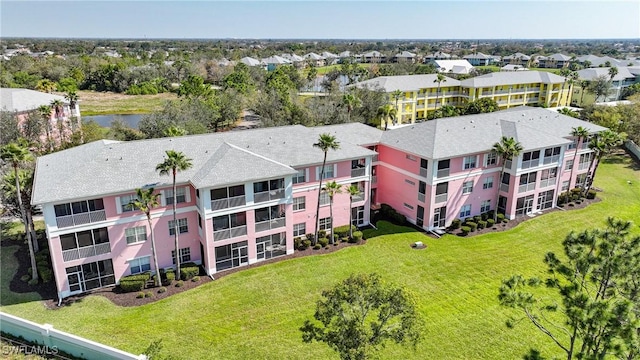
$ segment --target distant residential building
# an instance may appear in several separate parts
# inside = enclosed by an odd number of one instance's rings
[[[333,65],[337,63],[339,59],[339,56],[336,54],[326,51],[325,51],[321,53],[320,56],[325,58],[326,64],[327,65]]]
[[[617,67],[640,66],[640,60],[634,59],[618,59],[608,56],[601,57],[594,55],[585,55],[577,58],[577,60],[582,66],[588,61],[591,67],[609,67],[613,66]]]
[[[423,58],[423,63],[430,63],[436,60],[449,60],[455,58],[450,55],[450,54],[439,51],[434,53],[425,55]]]
[[[457,74],[455,75],[469,74],[473,70],[473,66],[466,60],[461,60],[436,60],[432,61],[438,71],[442,73],[449,74]]]
[[[494,57],[489,55],[484,54],[480,52],[479,52],[475,54],[467,55],[463,56],[463,59],[467,60],[471,65],[476,66],[487,66],[493,64],[495,61]]]
[[[291,61],[283,57],[282,57],[275,55],[270,57],[262,59],[261,63],[267,66],[267,71],[272,71],[276,69],[277,67],[285,65],[291,65],[292,63]]]
[[[548,56],[542,56],[537,58],[539,68],[544,68],[559,69],[563,68],[568,67],[571,57],[560,53],[558,53]]]
[[[596,67],[594,68],[588,68],[577,71],[580,80],[592,81],[600,77],[604,77],[611,80],[611,84],[609,92],[604,98],[598,99],[598,102],[607,102],[620,100],[625,89],[636,83],[640,83],[640,67],[617,67],[618,71],[612,80],[609,74],[609,68],[605,67]],[[577,94],[573,96],[577,98],[582,98],[581,92],[586,90],[582,89],[579,89]]]
[[[362,54],[362,62],[365,63],[382,63],[386,62],[386,55],[383,54],[377,51],[371,51],[366,53]]]
[[[527,66],[527,65],[531,59],[531,57],[522,53],[515,53],[515,54],[507,56],[502,57],[501,62],[502,62],[502,66],[509,64],[520,65]]]
[[[326,65],[326,60],[324,57],[313,52],[312,52],[303,56],[306,61],[311,65],[318,67],[321,67]]]
[[[256,66],[263,66],[262,62],[260,60],[250,57],[242,57],[244,58],[240,59],[240,62],[246,65],[251,67]]]
[[[57,101],[61,102],[62,106],[58,110],[52,107],[50,117],[42,124],[43,128],[40,138],[42,144],[53,145],[59,145],[64,138],[69,138],[73,131],[81,127],[81,116],[78,102],[76,102],[72,108],[64,96],[45,93],[28,89],[14,88],[0,88],[0,111],[12,113],[17,117],[21,131],[26,124],[29,116],[37,116],[39,121],[43,121],[41,114],[37,113],[37,109],[43,105],[51,106],[52,102]]]
[[[416,54],[408,51],[402,51],[402,52],[395,55],[393,59],[393,62],[398,63],[415,63],[416,61]]]
[[[500,68],[500,71],[525,71],[529,70],[529,69],[522,65],[519,65],[509,64]]]

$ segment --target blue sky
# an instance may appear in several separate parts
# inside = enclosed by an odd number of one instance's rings
[[[5,37],[141,38],[245,38],[276,39],[288,38],[341,39],[481,39],[640,38],[640,1],[531,1],[521,0],[499,1],[249,1],[0,1],[0,36]]]

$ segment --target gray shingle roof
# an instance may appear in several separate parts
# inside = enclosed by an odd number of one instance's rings
[[[536,149],[561,145],[571,142],[566,139],[570,134],[573,127],[583,126],[593,132],[601,131],[606,128],[567,116],[553,113],[541,108],[520,107],[498,112],[439,119],[416,124],[384,132],[380,143],[430,159],[445,159],[464,155],[489,151],[495,143],[499,141],[502,136],[513,137],[520,142],[525,150]]]
[[[423,75],[414,75],[384,76],[356,83],[353,86],[362,88],[367,87],[374,89],[379,88],[388,93],[396,90],[407,91],[416,91],[420,89],[431,88],[438,88],[438,83],[434,82],[437,78],[437,74],[425,74]],[[445,77],[445,81],[440,86],[459,86],[461,82],[453,78]]]
[[[177,183],[186,183],[190,181],[197,187],[221,186],[241,182],[289,175],[295,173],[294,168],[322,163],[323,153],[313,146],[321,132],[334,132],[341,144],[339,150],[328,152],[327,161],[332,162],[371,156],[373,152],[358,145],[353,141],[374,141],[381,131],[362,124],[355,123],[346,125],[307,128],[300,125],[178,137],[124,142],[102,140],[38,158],[32,200],[33,204],[40,204],[126,192],[145,185],[153,184],[157,187],[171,185],[171,177],[160,177],[155,170],[156,165],[164,161],[165,151],[171,149],[182,152],[192,160],[193,167],[177,174]]]
[[[537,82],[548,84],[562,83],[565,81],[564,77],[549,72],[539,71],[533,71],[504,72],[495,72],[467,79],[461,81],[461,86],[466,87],[486,87],[502,85],[511,85],[518,84],[539,83]]]
[[[42,105],[50,105],[52,101],[59,100],[65,103],[68,103],[63,96],[55,95],[32,90],[19,88],[0,88],[0,111],[20,112],[32,110],[37,108]]]
[[[477,53],[463,56],[463,59],[492,59],[493,57],[480,52]]]
[[[596,68],[589,68],[580,70],[577,72],[580,79],[585,80],[591,81],[595,79],[600,76],[605,76],[609,78],[609,68],[601,67]],[[631,78],[631,79],[637,77],[630,70],[628,67],[619,67],[618,72],[613,78],[614,81],[618,81]],[[634,68],[633,71],[637,71]]]

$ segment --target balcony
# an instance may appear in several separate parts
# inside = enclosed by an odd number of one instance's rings
[[[72,249],[62,251],[63,259],[64,262],[86,258],[98,255],[110,253],[110,245],[107,241],[106,243]]]
[[[423,177],[427,177],[428,176],[428,172],[427,169],[423,168],[420,168],[419,174]]]
[[[56,221],[58,228],[62,228],[74,226],[101,221],[105,221],[106,217],[105,210],[95,210],[97,211],[92,211],[70,215],[56,217]]]
[[[211,207],[212,211],[225,209],[240,206],[246,205],[245,195],[238,196],[221,199],[211,200]]]
[[[285,227],[286,226],[286,222],[284,217],[282,218],[278,218],[270,220],[255,223],[255,231],[258,232]]]
[[[425,194],[421,193],[418,193],[418,200],[422,202],[425,202],[426,198]]]
[[[450,169],[448,168],[444,169],[438,169],[437,174],[437,178],[440,178],[449,176],[449,173]]]
[[[540,188],[543,188],[551,186],[556,184],[556,178],[548,178],[550,179],[545,179],[540,181]]]
[[[362,167],[360,168],[351,169],[351,177],[357,177],[364,176],[366,171],[366,168]]]
[[[214,241],[218,241],[237,237],[242,236],[247,234],[247,226],[245,225],[227,229],[218,230],[213,232],[214,237]]]
[[[357,194],[352,196],[352,201],[354,202],[363,201],[364,199],[364,192],[363,190],[359,190],[361,191]]]
[[[377,182],[377,176],[373,175],[371,178],[371,182],[372,184],[376,184]]]
[[[539,100],[539,98],[535,97],[533,98],[529,98],[528,97],[527,102],[538,102]]]
[[[556,155],[554,156],[544,157],[543,160],[543,164],[547,164],[558,163],[560,158],[560,155]]]
[[[255,203],[268,201],[273,200],[283,199],[285,197],[285,193],[284,188],[279,188],[281,189],[270,190],[272,191],[266,191],[255,193],[254,194],[254,201]]]
[[[534,159],[530,160],[522,161],[522,165],[521,168],[524,169],[535,167],[539,165],[539,159]]]
[[[579,163],[578,170],[583,170],[588,169],[590,164],[587,162],[585,163]]]
[[[527,92],[539,92],[540,90],[540,88],[538,87],[536,88],[529,88],[528,87]]]
[[[435,202],[436,204],[446,202],[448,199],[448,193],[443,193],[445,194],[437,194],[435,197]]]
[[[500,186],[500,191],[503,192],[507,192],[508,194],[509,190],[509,184],[505,184],[503,182]]]
[[[520,193],[534,190],[535,188],[535,182],[531,183],[522,185],[519,186],[518,191]]]

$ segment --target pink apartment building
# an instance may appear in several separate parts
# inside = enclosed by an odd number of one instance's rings
[[[362,190],[350,209],[347,192],[335,196],[333,208],[335,226],[348,225],[351,212],[354,225],[369,225],[371,208],[385,202],[405,215],[410,222],[425,229],[443,228],[455,220],[495,209],[496,194],[500,191],[499,208],[510,218],[554,207],[559,192],[585,183],[591,152],[585,144],[577,144],[570,135],[573,127],[584,126],[594,133],[605,128],[543,109],[523,107],[494,113],[434,120],[384,132],[362,124],[349,124],[315,127],[292,126],[192,136],[125,142],[103,140],[38,158],[32,203],[43,207],[59,298],[117,283],[122,276],[147,271],[154,271],[146,216],[128,205],[137,187],[153,187],[160,193],[161,206],[152,211],[152,224],[158,249],[159,266],[165,269],[174,265],[171,203],[176,200],[181,261],[199,262],[209,275],[229,269],[293,253],[293,238],[314,232],[318,185],[323,153],[313,146],[322,132],[337,136],[341,149],[329,151],[325,177],[345,186],[355,184]],[[160,177],[154,169],[169,148],[180,152],[193,159],[193,167],[178,174],[176,196],[171,192],[171,177]],[[490,149],[502,136],[513,137],[525,147],[523,153],[508,164],[505,179],[498,179],[502,162]],[[321,198],[320,228],[330,230],[329,199],[324,193]],[[570,180],[573,157],[577,150],[576,167]]]

